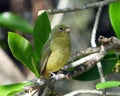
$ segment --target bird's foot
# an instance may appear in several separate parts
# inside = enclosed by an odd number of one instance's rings
[[[51,74],[51,78],[57,81],[62,79],[67,77],[65,76],[67,75],[61,74],[56,74],[52,72],[50,72]]]
[[[51,75],[50,78],[57,80],[59,79],[58,75],[54,74],[56,73],[50,72]]]

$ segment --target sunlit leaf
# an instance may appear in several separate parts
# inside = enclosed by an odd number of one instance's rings
[[[109,10],[110,20],[112,25],[117,37],[120,39],[120,2],[114,2],[116,3],[111,3],[109,6]]]
[[[35,58],[32,57],[33,49],[32,51],[32,46],[29,41],[24,38],[21,36],[15,33],[9,32],[8,35],[8,44],[12,52],[12,53],[14,56],[15,57],[27,67],[34,73],[38,76],[38,71],[33,63],[34,63],[33,60]]]
[[[97,84],[96,87],[98,89],[110,88],[115,87],[120,87],[120,81],[105,81],[107,82],[99,83]]]
[[[15,96],[15,95],[12,95],[13,93],[15,94],[19,92],[24,92],[24,86],[26,86],[32,84],[32,82],[22,82],[22,83],[14,83],[14,84],[8,84],[8,85],[0,85],[0,96]],[[11,94],[11,95],[10,94]]]

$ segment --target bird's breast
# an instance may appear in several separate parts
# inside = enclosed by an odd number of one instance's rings
[[[50,48],[51,46],[51,54],[48,60],[47,67],[46,65],[46,70],[49,71],[53,72],[57,71],[64,66],[67,62],[70,56],[71,51],[70,42],[69,40],[61,39],[58,38],[54,39],[51,43]]]

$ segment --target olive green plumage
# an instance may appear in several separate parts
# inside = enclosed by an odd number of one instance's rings
[[[49,38],[43,47],[42,52],[41,60],[40,65],[40,73],[44,78],[48,78],[50,74],[50,72],[55,72],[61,69],[67,62],[70,56],[71,52],[70,34],[70,27],[66,27],[65,25],[56,25],[53,29],[49,36]]]

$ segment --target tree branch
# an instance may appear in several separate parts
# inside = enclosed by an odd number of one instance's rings
[[[100,6],[104,6],[114,2],[120,1],[120,0],[102,0],[104,1],[96,2],[91,4],[80,6],[82,7],[70,8],[58,9],[54,9],[46,10],[49,14],[53,14],[64,13],[71,12],[80,11],[85,9],[96,8]],[[40,11],[41,14],[41,12],[40,10],[38,13],[38,15]]]
[[[91,45],[92,47],[96,47],[97,46],[95,41],[96,37],[96,34],[97,30],[100,17],[100,13],[101,15],[103,5],[100,5],[97,12],[94,25],[93,30],[91,36]],[[101,82],[105,82],[106,81],[104,76],[101,62],[97,62],[97,66],[100,77]],[[105,96],[105,94],[102,95]],[[104,0],[106,1],[108,0]]]
[[[41,87],[51,83],[52,84],[54,85],[55,82],[65,79],[68,79],[68,77],[71,78],[77,76],[75,75],[79,75],[87,71],[88,70],[89,70],[95,66],[97,62],[99,62],[107,53],[109,51],[114,50],[112,51],[116,52],[120,51],[120,40],[115,37],[106,38],[102,36],[99,37],[99,42],[101,42],[101,44],[102,44],[100,48],[98,49],[100,49],[99,52],[97,48],[97,50],[98,52],[92,54],[92,53],[87,56],[83,58],[67,65],[62,69],[66,69],[67,70],[67,69],[73,67],[71,68],[76,67],[73,71],[69,72],[69,71],[64,71],[60,72],[57,74],[57,78],[52,77],[52,78],[47,79],[43,79],[32,81],[35,82],[33,85],[25,87],[25,90],[28,92],[32,92],[34,90],[41,88]],[[83,53],[82,52],[78,52],[81,53],[82,53],[83,56]],[[81,55],[79,53],[79,55],[80,57]],[[79,56],[77,55],[75,56],[78,58],[77,56]],[[87,52],[86,54],[88,54]],[[74,61],[74,59],[72,60]]]

